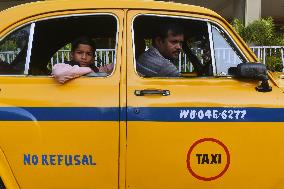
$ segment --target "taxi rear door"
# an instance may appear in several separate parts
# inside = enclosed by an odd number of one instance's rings
[[[119,123],[119,90],[122,30],[123,16],[123,10],[75,10],[73,11],[56,11],[49,14],[39,14],[33,17],[34,21],[19,26],[3,39],[8,41],[18,37],[22,34],[30,33],[22,41],[27,40],[28,47],[23,66],[23,73],[15,74],[4,74],[1,69],[0,84],[1,92],[0,97],[1,101],[0,106],[0,155],[6,158],[11,170],[4,170],[8,172],[12,171],[20,188],[43,188],[93,188],[118,189]],[[108,21],[115,26],[110,29],[100,33],[102,39],[107,32],[106,37],[111,36],[114,41],[115,59],[113,59],[114,69],[111,75],[104,77],[82,77],[71,81],[63,85],[58,83],[51,76],[38,73],[46,55],[44,51],[38,50],[43,47],[50,48],[66,36],[74,37],[82,35],[79,30],[72,31],[72,28],[86,26],[100,24]],[[9,176],[1,173],[1,178],[5,184],[9,183]],[[87,29],[92,34],[99,29]],[[28,70],[34,68],[32,75]],[[63,32],[71,25],[67,33]],[[28,64],[31,59],[34,64]],[[55,39],[61,34],[61,38]],[[20,40],[14,43],[21,43]],[[99,35],[90,35],[94,37]]]

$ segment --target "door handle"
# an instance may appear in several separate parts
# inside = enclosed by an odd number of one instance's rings
[[[152,89],[145,89],[143,90],[135,90],[134,94],[137,96],[153,95],[159,95],[166,96],[170,95],[170,91],[168,90]]]

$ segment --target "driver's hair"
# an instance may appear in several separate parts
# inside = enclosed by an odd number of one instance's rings
[[[169,30],[170,31],[171,31],[173,36],[181,35],[184,34],[184,31],[181,25],[176,22],[172,21],[164,21],[160,23],[159,24],[155,29],[154,35],[153,36],[153,40],[159,37],[163,40],[168,37]]]

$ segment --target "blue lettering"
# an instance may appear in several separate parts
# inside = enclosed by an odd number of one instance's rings
[[[68,155],[56,154],[58,155],[52,154],[42,154],[41,156],[29,154],[24,154],[24,158],[23,156],[24,161],[24,165],[40,165],[38,164],[45,165],[63,165],[67,166],[78,165],[93,165],[93,166],[97,165],[93,158],[94,158],[93,155],[81,155],[78,154],[74,155]]]
[[[49,155],[50,159],[51,166],[52,165],[56,165],[56,161],[55,163],[56,160],[55,157],[57,156],[55,155]]]
[[[88,158],[88,156],[87,155],[83,155],[82,161],[82,165],[89,165]]]
[[[58,165],[61,165],[61,163],[63,160],[63,155],[58,155]]]
[[[189,113],[189,110],[180,110],[180,119],[185,118],[187,118]]]
[[[81,163],[79,157],[80,159],[80,155],[76,155],[74,156],[75,164],[76,165],[80,165]]]
[[[68,166],[73,165],[72,162],[72,155],[65,155],[65,165]]]
[[[93,158],[92,155],[89,155],[90,163],[90,165],[97,165],[95,164],[97,163],[93,162]]]
[[[47,155],[42,155],[42,165],[49,165],[47,159]]]
[[[26,164],[30,165],[30,154],[24,154],[24,165],[28,165]]]
[[[38,163],[38,156],[37,155],[33,155],[32,158],[32,163],[35,165],[39,164]]]

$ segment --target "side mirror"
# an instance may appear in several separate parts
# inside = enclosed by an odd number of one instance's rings
[[[229,68],[229,74],[234,76],[240,78],[252,79],[262,81],[260,85],[261,86],[256,87],[256,90],[260,92],[268,92],[272,91],[271,85],[270,87],[269,85],[268,80],[267,70],[265,65],[260,63],[240,63],[242,64],[238,64],[237,67],[233,67]]]

